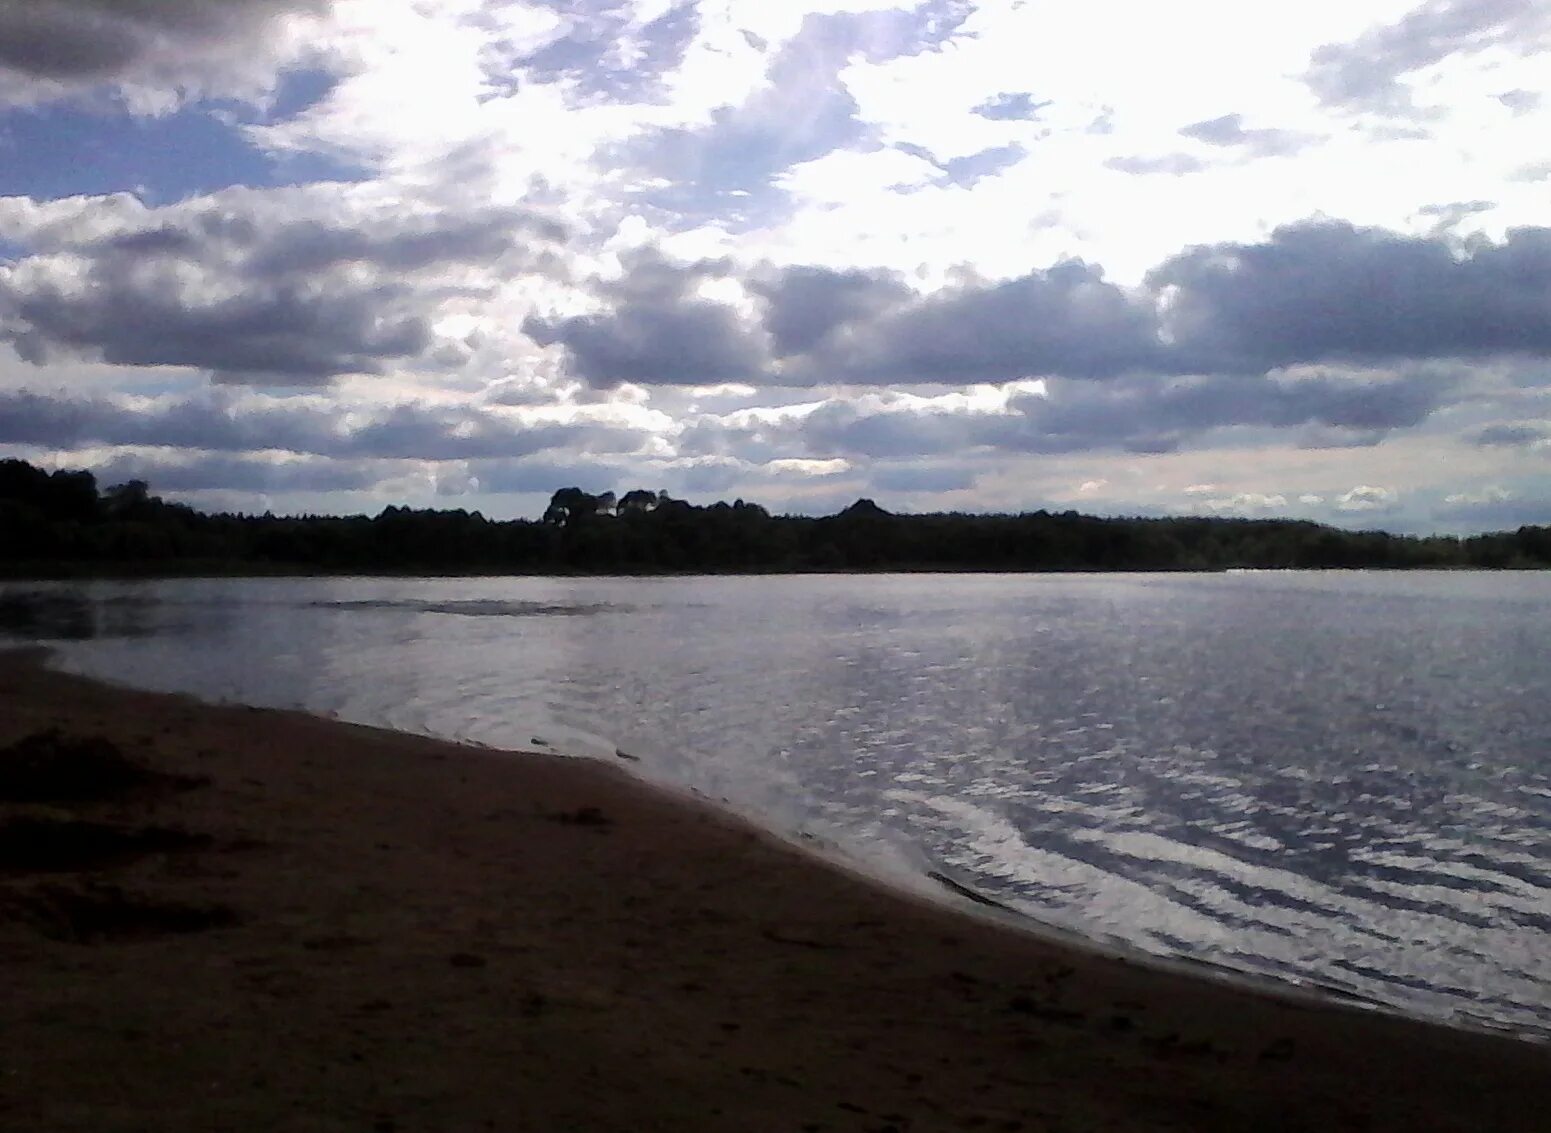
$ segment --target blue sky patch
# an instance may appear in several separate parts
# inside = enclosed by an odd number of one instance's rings
[[[0,114],[0,195],[21,195],[42,199],[132,191],[150,205],[159,205],[233,186],[264,188],[331,180],[361,180],[366,171],[320,154],[268,154],[246,138],[243,125],[282,121],[317,103],[332,87],[334,79],[319,71],[295,72],[281,84],[272,113],[261,116],[235,103],[199,103],[162,117],[137,117],[126,112],[98,113],[61,104]]]

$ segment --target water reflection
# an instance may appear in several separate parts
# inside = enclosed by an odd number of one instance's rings
[[[101,638],[129,638],[146,636],[169,628],[156,600],[142,598],[107,600],[94,596],[88,589],[62,586],[48,589],[0,591],[0,638],[45,642],[86,641]]]

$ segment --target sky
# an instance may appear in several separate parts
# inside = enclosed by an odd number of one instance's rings
[[[374,514],[391,503],[536,517],[556,488],[662,490],[697,503],[745,498],[778,512],[824,514],[865,496],[894,512],[1076,510],[1093,514],[1287,516],[1388,531],[1464,533],[1551,522],[1551,2],[1542,0],[1310,0],[1297,4],[1051,0],[550,0],[0,0],[0,454],[127,481],[207,510]]]

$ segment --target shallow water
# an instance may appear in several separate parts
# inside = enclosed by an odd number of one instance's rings
[[[328,713],[350,720],[501,746],[640,756],[639,768],[727,799],[785,829],[811,830],[886,872],[937,867],[1039,920],[1136,947],[1340,990],[1412,1011],[1551,1035],[1551,574],[1250,573],[1186,576],[829,576],[685,579],[235,580],[0,585],[0,636],[62,643],[65,668],[148,687]]]

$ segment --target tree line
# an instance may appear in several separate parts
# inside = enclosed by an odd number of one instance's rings
[[[45,471],[20,460],[0,460],[0,572],[11,577],[64,577],[103,574],[390,573],[479,574],[616,574],[934,570],[965,571],[1214,570],[1237,568],[1551,568],[1551,527],[1532,526],[1466,538],[1401,536],[1379,531],[1352,532],[1303,520],[1212,518],[1099,518],[1074,512],[893,514],[864,499],[826,517],[778,516],[743,500],[699,506],[647,489],[591,494],[573,486],[556,491],[541,519],[494,521],[476,512],[391,506],[374,516],[208,514],[158,498],[142,480],[100,489],[89,471]]]

